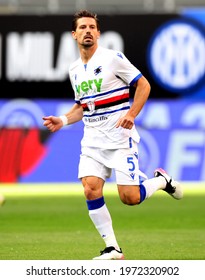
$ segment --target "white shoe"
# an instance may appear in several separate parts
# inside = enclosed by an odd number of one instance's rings
[[[183,190],[179,183],[179,182],[172,180],[172,179],[166,172],[166,171],[161,168],[159,168],[154,171],[154,176],[157,177],[161,176],[164,177],[167,183],[165,189],[162,189],[165,191],[174,198],[178,200],[183,198]]]
[[[124,260],[124,256],[121,249],[119,250],[115,249],[112,245],[111,247],[107,247],[102,251],[100,252],[100,256],[93,258],[93,260]]]

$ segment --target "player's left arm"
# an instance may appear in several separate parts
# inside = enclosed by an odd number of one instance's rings
[[[130,108],[126,114],[126,115],[119,119],[116,126],[117,128],[121,126],[122,127],[128,129],[132,129],[134,122],[135,119],[142,109],[148,98],[150,93],[151,87],[147,79],[143,76],[139,78],[139,79],[134,85],[136,88],[133,102]]]

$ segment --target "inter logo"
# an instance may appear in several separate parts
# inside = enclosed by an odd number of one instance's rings
[[[182,93],[192,89],[197,86],[203,81],[205,73],[205,37],[203,28],[198,24],[193,21],[182,19],[176,19],[168,22],[160,27],[154,35],[150,43],[148,50],[148,58],[149,68],[153,76],[158,83],[167,90],[174,92]]]

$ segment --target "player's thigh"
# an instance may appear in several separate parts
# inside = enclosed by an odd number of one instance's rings
[[[128,186],[139,186],[147,177],[139,168],[139,159],[138,155],[137,144],[135,147],[129,148],[116,150],[115,155],[115,163],[116,161],[115,168],[115,172],[117,185]]]
[[[84,192],[87,199],[92,200],[90,199],[95,199],[101,197],[103,194],[103,189],[104,183],[106,180],[110,175],[111,170],[105,166],[101,162],[96,160],[95,158],[90,155],[92,155],[92,151],[90,151],[89,156],[85,154],[82,154],[80,158],[79,169],[78,177],[80,178],[84,187]]]
[[[147,177],[139,168],[139,161],[138,154],[137,145],[129,149],[122,149],[117,152],[118,163],[115,168],[116,180],[118,188],[119,195],[122,202],[126,204],[132,205],[139,204],[140,202],[140,190],[139,186]]]

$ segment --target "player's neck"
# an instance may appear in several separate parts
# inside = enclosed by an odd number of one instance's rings
[[[99,46],[95,45],[89,48],[81,48],[80,51],[80,55],[83,63],[85,64],[89,63],[88,62],[91,58],[95,52],[98,47]]]

